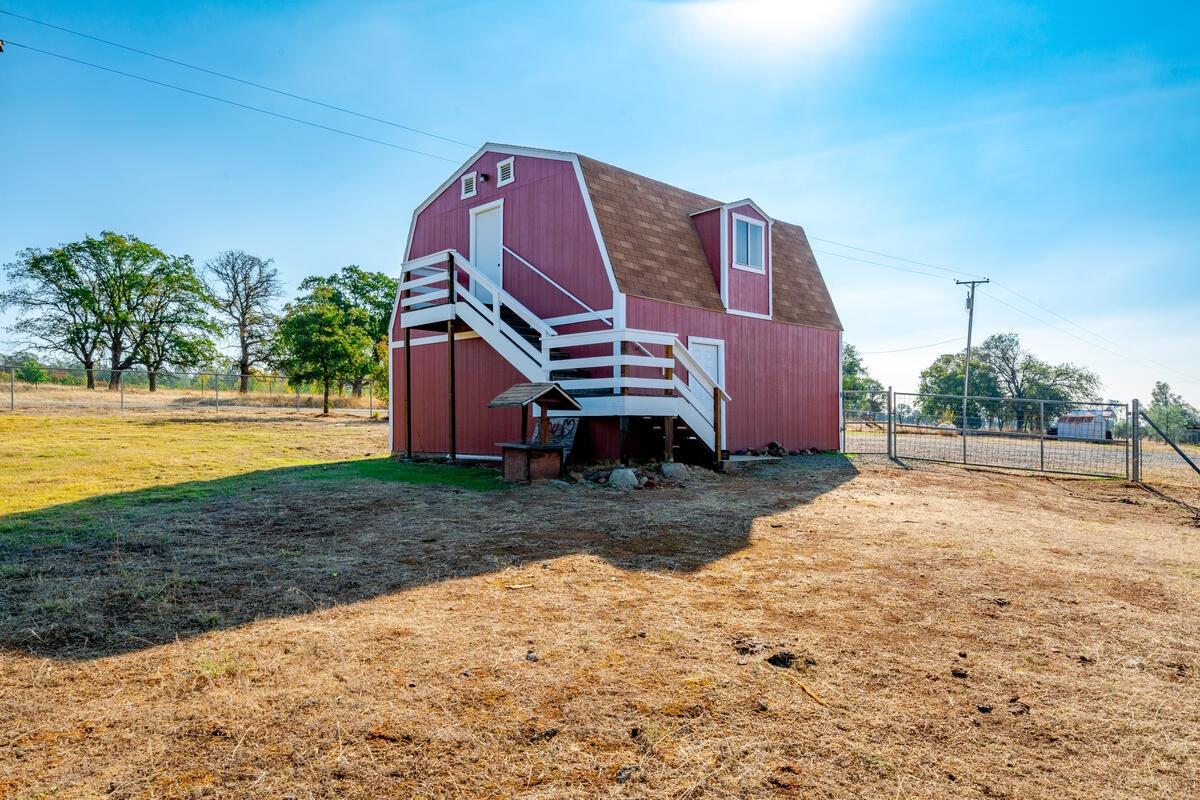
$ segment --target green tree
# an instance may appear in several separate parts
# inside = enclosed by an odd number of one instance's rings
[[[886,403],[883,385],[877,380],[870,376],[859,352],[854,345],[844,344],[842,350],[842,390],[851,393],[844,396],[844,408],[854,411],[867,411],[876,412],[881,411]]]
[[[1096,374],[1085,368],[1068,363],[1054,365],[1040,359],[1022,348],[1017,333],[1003,333],[988,337],[972,354],[970,395],[977,398],[1005,398],[1001,400],[976,399],[968,402],[968,418],[993,419],[1012,425],[1018,430],[1027,430],[1039,421],[1040,405],[1036,400],[1056,401],[1055,412],[1063,412],[1073,405],[1097,401],[1101,382]],[[921,394],[955,395],[962,397],[964,352],[941,355],[921,373],[920,390]],[[961,419],[961,400],[944,397],[929,397],[922,400],[922,412],[934,417],[951,408],[956,409],[956,425]]]
[[[97,291],[100,278],[95,265],[80,242],[45,250],[28,248],[18,253],[17,260],[4,268],[11,288],[0,293],[0,309],[15,307],[19,316],[9,330],[28,337],[30,344],[40,349],[65,355],[78,362],[86,372],[87,389],[95,388],[94,368],[102,346],[104,314]]]
[[[15,370],[15,378],[23,382],[37,385],[47,381],[48,375],[46,371],[33,359],[25,359]]]
[[[349,375],[353,397],[360,397],[365,379],[371,376],[377,386],[381,375],[386,377],[388,327],[396,300],[398,283],[383,273],[366,271],[355,265],[349,265],[330,277],[314,276],[305,279],[300,285],[300,291],[311,291],[319,286],[330,288],[335,303],[348,312],[352,310],[362,312],[354,317],[363,321],[364,331],[374,344],[368,356]],[[386,346],[382,349],[377,345],[382,342]]]
[[[1186,402],[1180,395],[1172,393],[1169,384],[1156,381],[1147,414],[1171,439],[1177,439],[1185,429],[1200,426],[1200,411]]]
[[[1070,363],[1054,364],[1041,360],[1021,347],[1018,335],[1013,332],[989,336],[979,348],[979,358],[990,370],[994,376],[1000,395],[1018,401],[1026,399],[1051,400],[1057,413],[1065,413],[1071,405],[1098,401],[1101,382],[1094,372]],[[1039,405],[1032,402],[1014,402],[1006,405],[1017,430],[1025,430],[1032,426]]]
[[[347,308],[336,299],[334,289],[325,285],[316,285],[306,294],[287,305],[279,322],[275,360],[292,381],[315,381],[321,384],[323,392],[323,414],[329,414],[330,386],[351,377],[370,356],[373,344],[366,331],[368,323],[364,311],[356,308]]]
[[[870,376],[855,345],[845,344],[842,349],[842,389],[847,390],[861,390],[878,391],[883,389],[882,383]]]
[[[146,338],[154,329],[147,321],[147,305],[170,286],[183,262],[190,267],[190,258],[170,256],[162,250],[133,236],[104,231],[99,237],[87,237],[76,246],[97,277],[95,290],[100,310],[101,341],[109,357],[110,374],[109,387],[112,391],[119,387],[122,374],[139,361]]]
[[[165,368],[185,370],[215,363],[219,357],[214,339],[221,327],[210,317],[216,303],[187,256],[172,261],[159,277],[155,291],[147,296],[137,316],[140,346],[134,360],[146,368],[149,391],[156,391],[158,372]]]
[[[958,427],[962,426],[962,396],[964,385],[964,373],[965,351],[958,353],[942,354],[936,358],[932,364],[920,373],[918,391],[922,396],[918,405],[922,416],[941,421],[951,421]],[[982,361],[977,352],[972,352],[970,393],[972,397],[993,397],[999,393],[994,375],[989,366]],[[973,419],[977,428],[985,417],[995,416],[994,404],[972,398],[967,405],[968,427]]]

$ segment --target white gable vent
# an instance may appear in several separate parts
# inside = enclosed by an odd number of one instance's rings
[[[461,178],[461,190],[460,197],[463,199],[474,197],[477,192],[477,172],[472,172],[464,174]]]
[[[497,163],[497,186],[503,186],[513,182],[515,180],[514,165],[514,157],[510,157]]]

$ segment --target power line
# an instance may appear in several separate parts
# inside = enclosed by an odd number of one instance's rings
[[[0,8],[2,14],[155,59],[308,103],[465,147],[474,147],[468,143],[238,77],[15,13]],[[451,163],[458,163],[456,160],[329,126],[112,68],[9,40],[5,43],[45,55],[244,109],[330,132]],[[1124,355],[1091,342],[1003,301],[996,301],[1040,323],[1045,324],[1086,344],[1124,358],[1135,358],[1183,376],[1190,382],[1200,381],[1174,368],[1153,360],[1080,324],[1034,300],[998,280],[995,285],[1016,297],[1092,336],[1124,351]],[[812,236],[812,240],[950,274],[979,277],[977,273],[945,267],[833,240]],[[835,252],[819,250],[815,252],[897,271],[937,278],[943,276]]]
[[[1188,382],[1200,382],[1200,380],[1173,367],[1154,360],[1135,350],[1094,331],[1049,308],[1002,282],[994,281],[995,286],[1090,335],[1122,351],[1118,352],[1088,340],[994,297],[1000,303],[1042,324],[1047,325],[1088,345],[1122,358],[1143,362],[1142,366],[1149,364],[1181,376]],[[818,237],[810,236],[811,240],[818,241],[944,272],[972,276],[977,274],[902,257],[887,253]],[[859,262],[937,278],[941,276],[828,251],[814,251]]]
[[[1017,312],[1041,324],[1048,326],[1089,346],[1103,351],[1122,359],[1135,363],[1148,371],[1153,371],[1165,369],[1180,375],[1185,382],[1197,382],[1197,379],[1191,377],[1175,368],[1149,361],[1140,356],[1134,357],[1108,348],[1087,340],[1068,330],[993,296],[992,300]]]
[[[961,341],[965,339],[965,337],[960,336],[937,342],[909,347],[888,350],[872,351],[860,351],[860,355],[888,354],[926,349],[938,346]]]
[[[21,47],[27,50],[96,69],[233,106],[292,122],[407,152],[455,164],[459,161],[401,145],[325,125],[217,96],[101,65],[5,39],[6,44]]]
[[[894,270],[914,274],[922,275],[935,278],[941,280],[949,280],[943,276],[932,273],[922,271],[879,262],[834,252],[814,249],[813,252],[818,254],[832,256]]]
[[[807,237],[814,241],[820,241],[824,243],[883,257],[952,274],[964,275],[969,277],[980,278],[985,276],[960,270],[940,266],[924,262],[897,256],[890,254],[815,236]],[[865,263],[877,263],[869,261]],[[846,258],[850,256],[841,256]]]
[[[475,145],[403,124],[329,103],[207,68],[64,27],[9,11],[0,9],[0,13],[19,19],[154,59],[186,68],[300,101],[411,132],[473,149]]]

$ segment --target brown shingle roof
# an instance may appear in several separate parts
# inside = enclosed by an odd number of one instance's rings
[[[579,161],[620,291],[629,294],[714,310],[723,310],[720,294],[690,215],[723,203],[580,155]],[[773,311],[775,320],[841,330],[841,324],[804,232],[801,227],[777,221],[773,227]]]

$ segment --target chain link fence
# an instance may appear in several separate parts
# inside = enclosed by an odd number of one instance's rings
[[[233,410],[318,411],[323,408],[323,387],[317,383],[293,381],[282,375],[199,372],[92,369],[47,366],[26,362],[3,370],[5,396],[0,408],[11,411],[47,411],[62,410],[91,411],[182,410],[216,414]],[[370,417],[386,417],[388,409],[386,383],[365,379],[360,382],[343,382],[330,387],[330,412]]]

